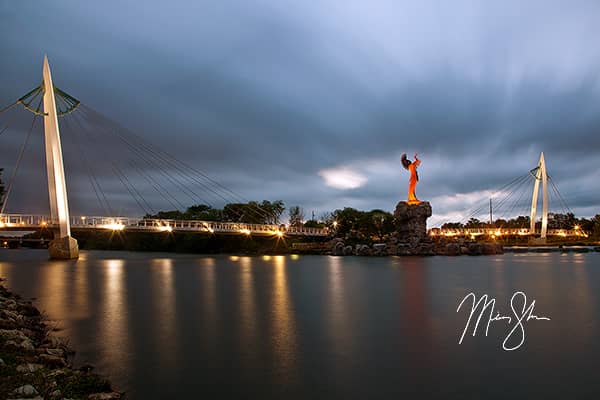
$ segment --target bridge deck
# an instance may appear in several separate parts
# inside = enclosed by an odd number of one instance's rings
[[[79,216],[70,218],[71,229],[101,229],[119,231],[176,232],[221,233],[231,234],[293,236],[327,236],[329,233],[328,229],[287,227],[283,225],[272,225],[190,220],[145,219],[122,217],[98,217]],[[31,230],[38,230],[42,228],[58,229],[58,221],[52,221],[48,216],[38,215],[2,214],[0,218],[0,230],[24,231]]]

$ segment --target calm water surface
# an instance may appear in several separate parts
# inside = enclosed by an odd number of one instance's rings
[[[599,365],[600,355],[600,254],[517,254],[472,258],[347,258],[314,256],[235,257],[116,252],[83,252],[77,262],[48,262],[46,250],[0,250],[0,276],[7,279],[7,286],[26,297],[36,297],[36,303],[62,330],[57,333],[68,338],[77,352],[75,364],[90,362],[133,399],[154,399],[214,397],[277,399],[283,398],[432,398],[597,398],[600,393]],[[519,289],[536,301],[536,314],[550,317],[552,321],[531,321],[525,325],[527,342],[514,352],[502,351],[502,342],[509,329],[501,321],[491,326],[488,338],[483,333],[457,344],[468,314],[456,311],[458,304],[469,291],[496,297],[501,312],[510,314],[509,299]]]

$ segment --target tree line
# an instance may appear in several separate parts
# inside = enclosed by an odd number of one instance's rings
[[[362,240],[383,240],[395,230],[394,216],[389,212],[378,209],[363,211],[348,207],[330,212],[324,213],[318,218],[314,217],[306,221],[304,210],[298,206],[292,206],[287,209],[289,226],[297,228],[305,227],[309,228],[328,228],[337,235]],[[222,208],[214,208],[205,204],[194,205],[183,211],[176,210],[168,211],[161,211],[155,214],[147,214],[144,218],[151,219],[196,220],[233,222],[263,224],[279,224],[286,209],[284,202],[280,200],[272,201],[264,200],[260,202],[252,201],[245,203],[233,203],[227,204]]]
[[[214,208],[208,205],[201,204],[192,206],[183,211],[178,210],[164,211],[160,211],[155,214],[145,214],[144,219],[197,220],[210,221],[237,222],[255,224],[279,224],[281,216],[285,209],[283,201],[279,200],[273,201],[263,200],[262,202],[252,201],[245,203],[231,203],[227,204],[222,208]]]

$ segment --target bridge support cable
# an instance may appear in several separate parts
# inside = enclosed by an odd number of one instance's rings
[[[12,113],[7,119],[7,121],[5,122],[3,127],[0,127],[0,136],[1,136],[8,130],[12,123],[14,121],[17,114],[16,113]],[[11,108],[17,104],[18,103],[13,103],[13,105],[9,107],[11,107]]]
[[[184,206],[175,204],[171,199],[172,197],[176,203],[177,201],[169,192],[153,179],[151,175],[144,172],[142,168],[137,165],[134,160],[130,159],[129,162],[130,167],[134,169],[164,200],[171,205],[174,210],[181,209],[179,208]]]
[[[519,189],[527,180],[525,177],[524,179],[519,181],[509,189],[508,189],[502,194],[506,194],[496,203],[495,211],[496,209],[496,214],[500,214],[504,208],[503,208],[506,204],[510,204],[510,200],[514,198],[512,197],[517,193]]]
[[[113,171],[126,189],[132,196],[140,208],[146,213],[153,210],[135,187],[131,183],[125,174],[124,174],[113,161]],[[83,163],[85,164],[88,171],[88,176],[97,195],[96,185],[99,186],[96,178],[87,161],[87,157],[82,157],[85,153],[79,139],[79,133],[75,132],[76,139],[75,139]],[[115,215],[111,212],[111,208],[106,199],[106,195],[102,193],[106,203],[106,208],[109,212],[109,215]],[[137,195],[142,202],[146,204],[146,207],[143,206],[136,196]],[[76,120],[79,125],[83,131],[83,126]],[[69,118],[64,118],[66,125]]]
[[[64,118],[65,124],[67,128],[67,132],[73,130],[73,138],[78,150],[81,162],[85,167],[87,175],[100,207],[108,215],[113,215],[112,211],[108,202],[105,194],[97,179],[97,178],[89,164],[87,153],[81,143],[80,135],[78,130],[71,127],[70,118]]]
[[[198,202],[198,201],[211,204],[204,199],[192,190],[183,182],[175,176],[168,173],[166,171],[153,157],[150,157],[143,153],[139,148],[128,142],[122,140],[131,153],[144,162],[152,169],[157,170],[166,180],[177,188],[193,202]],[[175,196],[170,196],[180,205],[176,208],[185,210],[186,208]],[[119,138],[121,138],[107,127],[102,127],[103,130]]]
[[[143,148],[153,156],[164,162],[198,184],[204,189],[212,193],[226,202],[232,202],[232,196],[234,201],[247,201],[232,191],[221,184],[215,181],[202,172],[189,166],[189,165],[179,160],[165,151],[155,148],[138,135],[123,127],[103,115],[84,105],[82,108],[87,115],[104,121],[109,124],[116,126],[120,130],[129,134],[135,141],[138,146]],[[257,206],[248,206],[254,214],[263,217],[268,217],[271,215],[263,209]],[[198,175],[206,179],[209,183],[198,180]],[[125,141],[132,145],[130,141],[124,138],[124,135],[119,135]]]
[[[117,137],[127,145],[133,153],[150,165],[158,169],[165,175],[164,169],[157,165],[157,161],[161,161],[165,163],[169,169],[174,169],[180,173],[187,179],[197,183],[226,202],[233,202],[228,198],[206,186],[206,184],[200,181],[189,172],[176,165],[150,146],[143,142],[139,139],[135,139],[135,143],[121,134],[115,129],[110,132]],[[207,201],[199,196],[186,185],[177,179],[167,175],[172,184],[183,186],[183,190],[190,192],[198,198],[200,202],[208,205],[212,207],[211,202]],[[250,212],[265,219],[269,215],[263,211],[261,215],[255,209],[249,209]],[[122,128],[117,124],[109,120],[108,122],[120,129],[127,131],[125,128]],[[243,215],[235,209],[233,213],[240,217]],[[149,155],[148,157],[144,153],[144,149]],[[130,133],[130,136],[139,137]],[[192,198],[193,202],[198,200]],[[102,120],[107,120],[104,116]]]
[[[138,146],[128,140],[123,136],[113,132],[117,136],[132,149],[131,150],[139,154],[140,148],[144,149],[150,153],[149,160],[158,160],[166,163],[167,168],[161,169],[164,175],[167,169],[174,169],[183,175],[184,178],[188,179],[188,183],[191,179],[193,185],[194,182],[215,195],[225,202],[232,202],[232,200],[209,188],[207,188],[203,182],[199,181],[192,175],[189,172],[182,169],[168,160],[159,153],[144,143],[138,143]],[[186,185],[178,181],[182,186],[184,190],[191,191],[195,196],[200,197]],[[212,207],[212,203],[199,197],[200,202]],[[239,218],[244,215],[236,210],[232,210]],[[258,213],[254,210],[250,209],[251,212],[256,215]],[[173,183],[174,178],[166,175]],[[264,218],[267,214],[259,215],[257,216]],[[199,201],[194,199],[192,197],[192,201]],[[150,162],[156,165],[154,161]]]
[[[9,111],[13,107],[19,103],[18,100],[14,102],[13,103],[6,106],[1,109],[0,110],[0,115],[4,113],[5,112]]]
[[[89,130],[84,127],[83,122],[79,120],[79,116],[77,113],[73,113],[71,117],[76,122],[83,134],[88,140],[92,146],[93,147],[97,144],[94,138],[90,133]],[[179,207],[175,205],[174,206],[175,209],[177,209],[184,206],[180,203],[179,202],[180,206]],[[106,201],[106,197],[103,191],[103,197],[108,205],[108,201]],[[167,189],[162,188],[162,190],[166,193],[168,193]],[[169,200],[168,202],[173,205],[173,203]],[[177,199],[173,198],[173,199],[178,203]],[[111,211],[109,215],[114,215]],[[98,182],[98,186],[100,186]]]
[[[172,184],[179,189],[194,202],[199,201],[212,207],[211,202],[203,198],[189,188],[185,181],[182,181],[175,177],[170,175],[166,171],[168,168],[158,163],[165,160],[156,152],[149,150],[145,144],[138,143],[137,145],[118,132],[119,125],[104,117],[102,119],[112,124],[112,129],[105,127],[103,128],[125,144],[130,150],[134,154],[152,168],[157,170]],[[82,108],[86,111],[90,109],[86,107]],[[181,205],[184,210],[185,206]],[[166,162],[167,167],[170,166]]]
[[[518,196],[508,205],[506,210],[501,214],[500,219],[507,219],[515,215],[515,211],[519,208],[526,192],[527,185],[530,181],[529,179],[525,179],[514,189],[513,193],[518,193]]]
[[[154,210],[147,204],[146,200],[142,197],[134,186],[130,182],[126,176],[118,167],[115,163],[112,163],[116,175],[120,181],[143,212],[146,214],[154,214]],[[146,206],[142,205],[143,202]]]
[[[458,222],[464,224],[472,218],[477,218],[489,213],[489,202],[490,198],[497,199],[502,195],[505,195],[499,199],[501,200],[495,204],[494,210],[494,214],[498,214],[498,210],[502,207],[507,200],[506,197],[518,187],[522,185],[528,181],[530,177],[528,173],[515,178],[495,189],[492,193],[475,202],[476,206],[473,207],[464,211],[466,215]],[[445,220],[438,225],[441,226],[447,223],[454,222],[451,220]]]
[[[558,188],[553,179],[549,176],[548,179],[554,192],[556,193],[560,202],[566,211],[570,213],[574,213],[573,212],[564,198]]]
[[[87,138],[92,147],[96,147],[100,143],[97,143],[95,139],[89,131],[91,130],[85,128],[82,121],[80,121],[78,113],[74,113],[73,112],[72,117],[76,122],[79,126],[81,130]],[[109,172],[112,174],[114,174],[117,178],[121,180],[119,176],[115,174],[115,172],[114,168],[111,168]],[[184,206],[180,203],[179,202],[180,206],[179,207],[183,207]],[[111,213],[111,215],[115,215],[113,214]],[[176,198],[175,201],[177,202]]]
[[[511,197],[514,192],[514,189],[518,187],[524,183],[528,179],[528,175],[522,175],[501,186],[493,192],[490,198],[494,199],[498,199],[500,195],[505,195],[499,199],[501,200],[495,203],[494,212],[496,214],[498,214],[507,199]],[[461,222],[465,223],[472,218],[476,218],[480,216],[485,211],[487,211],[488,205],[488,199],[486,195],[486,198],[481,200],[481,205],[477,208],[471,211]]]
[[[25,140],[20,149],[17,159],[15,167],[13,170],[7,186],[7,188],[2,206],[0,208],[0,214],[4,214],[7,206],[10,195],[14,186],[19,167],[24,155],[25,151],[27,147],[37,119],[37,113],[33,118],[31,125],[27,134]],[[41,105],[41,99],[38,105],[38,110]]]

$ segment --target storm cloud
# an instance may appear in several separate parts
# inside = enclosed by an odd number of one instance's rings
[[[48,53],[56,85],[105,115],[249,199],[279,199],[317,214],[346,206],[391,210],[405,196],[408,175],[399,162],[401,153],[419,153],[422,160],[418,197],[432,202],[435,223],[450,218],[457,219],[500,186],[536,166],[540,151],[545,153],[549,171],[573,211],[582,217],[600,213],[598,158],[600,147],[600,3],[593,1],[506,1],[493,4],[485,1],[316,1],[224,1],[213,2],[195,1],[97,2],[55,1],[49,6],[26,2],[0,4],[1,105],[8,104],[40,83],[42,57]],[[30,191],[45,186],[39,138],[22,166],[8,212],[44,212],[48,200]],[[73,213],[90,214],[104,212],[96,203],[75,144],[64,143]],[[109,169],[96,171],[118,213],[140,215],[140,210]],[[10,175],[27,123],[22,128],[0,136],[0,166]],[[88,152],[111,152],[109,139]],[[170,208],[163,200],[149,193],[157,208]],[[182,192],[181,203],[191,205]],[[151,165],[139,165],[154,174]]]

